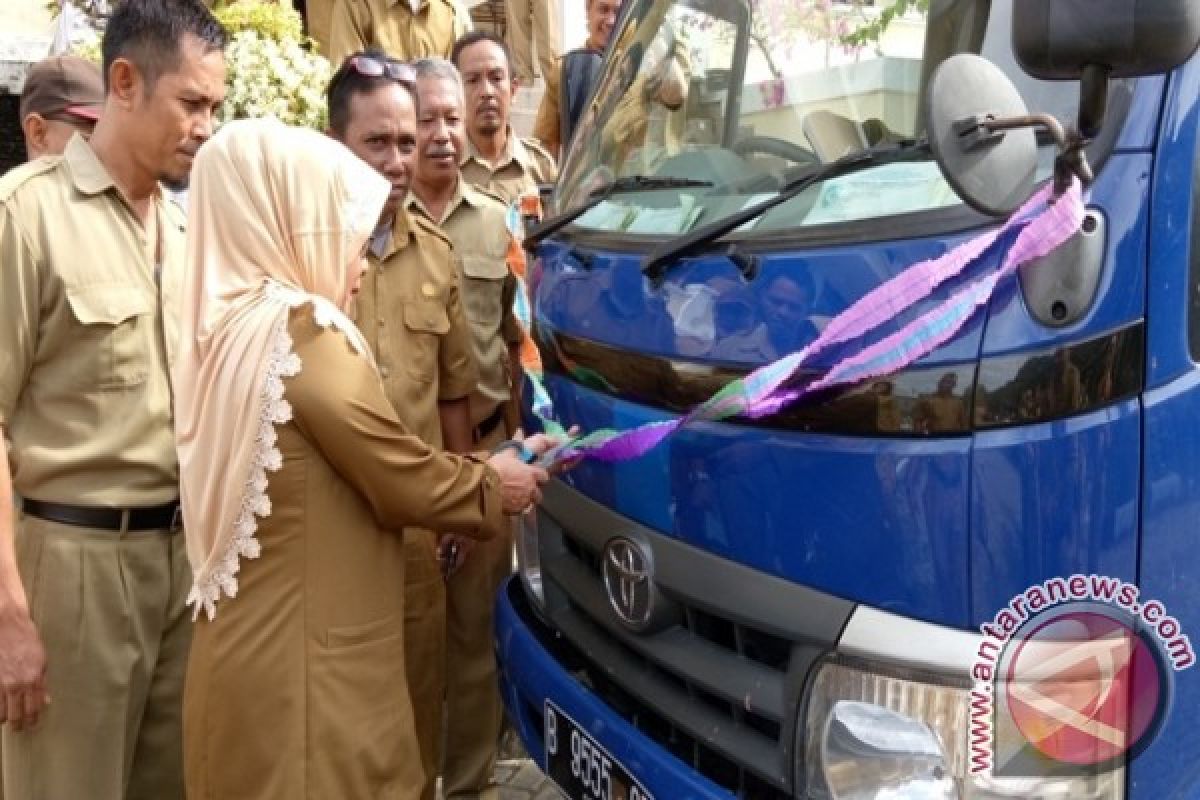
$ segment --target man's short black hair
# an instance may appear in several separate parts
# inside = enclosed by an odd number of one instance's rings
[[[353,97],[360,94],[367,94],[389,85],[399,85],[411,96],[415,107],[417,99],[411,87],[384,74],[377,76],[365,75],[353,66],[353,60],[361,55],[381,61],[395,60],[381,49],[373,47],[347,56],[333,75],[327,88],[327,98],[329,127],[331,131],[339,136],[344,135],[350,122],[350,105]]]
[[[512,57],[508,46],[501,37],[489,31],[483,30],[473,30],[460,37],[454,44],[451,52],[450,61],[461,70],[460,56],[466,48],[485,41],[493,43],[502,50],[510,77],[512,76]]]
[[[204,43],[207,52],[223,50],[227,43],[227,33],[201,0],[121,0],[108,20],[102,42],[103,74],[107,90],[110,68],[116,59],[125,58],[134,64],[142,74],[149,92],[161,75],[178,68],[181,58],[181,46],[186,35],[195,36]]]

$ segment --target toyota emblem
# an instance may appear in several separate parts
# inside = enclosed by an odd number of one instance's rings
[[[655,588],[653,584],[652,563],[648,552],[641,544],[624,537],[617,537],[608,541],[603,550],[603,577],[610,605],[620,621],[635,631],[643,631],[653,617]]]

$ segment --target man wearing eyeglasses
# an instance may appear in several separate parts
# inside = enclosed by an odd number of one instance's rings
[[[457,256],[445,235],[425,216],[410,213],[405,206],[415,167],[417,143],[413,68],[374,50],[352,54],[334,74],[328,90],[330,133],[391,182],[392,189],[368,249],[369,268],[360,288],[356,320],[375,356],[388,399],[405,425],[430,445],[463,452],[472,451],[468,398],[477,381],[468,324],[464,313]],[[432,796],[437,762],[422,756],[431,714],[440,723],[440,678],[444,657],[444,585],[437,560],[438,534],[421,528],[404,530],[406,667],[416,726],[411,738],[399,744],[413,764],[421,763],[425,773],[422,784],[405,787],[404,797]]]
[[[29,70],[21,97],[19,114],[28,158],[33,160],[45,155],[61,155],[73,135],[77,132],[89,137],[94,127],[104,101],[104,86],[99,68],[91,62],[75,56],[60,56],[46,59],[32,66]]]
[[[432,56],[448,57],[454,40],[472,29],[471,17],[461,0],[334,0],[332,8],[332,25],[327,49],[332,63],[338,63],[350,54],[369,48],[378,48],[391,56],[405,61]]]
[[[406,426],[428,444],[459,452],[473,451],[468,400],[478,378],[462,298],[459,260],[444,233],[425,216],[407,211],[406,203],[416,161],[416,121],[413,68],[372,49],[349,56],[329,84],[329,132],[391,182],[392,189],[367,253],[369,268],[361,283],[356,320],[377,361],[389,401]],[[442,694],[445,588],[438,562],[438,535],[431,530],[404,529],[404,629],[408,683],[415,714],[413,739],[402,743],[408,762],[425,770],[403,796],[432,796],[438,766],[432,755],[422,758],[439,733]]]

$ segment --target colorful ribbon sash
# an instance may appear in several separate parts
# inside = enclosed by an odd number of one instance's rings
[[[599,429],[578,437],[568,437],[564,426],[554,418],[553,404],[537,368],[525,370],[532,386],[532,409],[550,434],[568,440],[546,456],[545,463],[581,457],[616,463],[640,457],[685,425],[699,420],[716,421],[738,416],[758,419],[775,413],[813,393],[838,386],[848,386],[901,370],[953,338],[978,310],[987,304],[1001,281],[1013,275],[1021,265],[1047,255],[1079,231],[1085,212],[1081,188],[1077,180],[1061,197],[1055,198],[1050,184],[1038,192],[1002,226],[970,240],[942,256],[915,264],[871,291],[833,319],[810,345],[733,381],[691,411],[675,419],[650,423],[628,430]],[[928,297],[942,284],[962,274],[1001,242],[1015,236],[998,267],[966,285],[930,311],[891,334],[838,361],[818,379],[800,388],[787,386],[798,373],[831,348],[873,334]],[[531,314],[525,287],[521,280],[515,311],[527,331],[531,329]]]

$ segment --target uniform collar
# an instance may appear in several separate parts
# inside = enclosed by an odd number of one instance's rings
[[[69,141],[64,151],[64,158],[76,189],[86,195],[97,195],[115,187],[115,182],[85,139],[77,132]]]
[[[522,140],[515,133],[510,125],[506,130],[506,143],[495,169],[500,169],[515,161],[524,171],[529,171],[532,159]],[[488,160],[481,155],[473,142],[468,138],[467,158],[465,162],[472,159],[491,169]]]
[[[483,196],[460,176],[456,184],[454,195],[447,204],[447,208],[444,219],[440,221],[435,219],[425,205],[415,193],[410,192],[407,207],[418,211],[439,226],[446,220],[450,218],[459,207],[464,204],[474,207],[478,207],[484,204]]]
[[[381,249],[377,252],[374,246],[375,233],[372,236],[372,244],[370,248],[371,255],[381,262],[385,261],[395,253],[407,246],[411,235],[411,222],[407,206],[397,209],[393,218],[390,229],[390,236]]]

